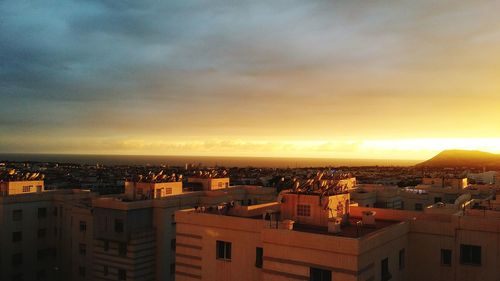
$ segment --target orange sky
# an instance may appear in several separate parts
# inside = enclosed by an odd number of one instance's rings
[[[427,159],[445,148],[476,149],[500,153],[500,23],[497,12],[500,4],[494,1],[409,1],[331,2],[286,1],[235,3],[230,5],[219,3],[206,4],[197,2],[163,3],[142,2],[130,7],[115,7],[92,2],[77,2],[56,7],[34,3],[26,6],[16,2],[0,4],[5,15],[0,31],[2,66],[0,105],[0,152],[202,155],[417,159]]]

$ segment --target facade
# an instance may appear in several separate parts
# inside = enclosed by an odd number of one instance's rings
[[[27,180],[23,179],[23,180],[4,181],[0,181],[0,193],[3,197],[11,195],[27,194],[34,193],[39,193],[44,191],[44,184],[43,180]]]
[[[225,177],[220,178],[204,177],[200,177],[202,176],[196,177],[197,176],[188,178],[188,183],[193,184],[198,184],[201,186],[201,190],[209,191],[214,190],[228,188],[229,186],[229,178]]]
[[[497,280],[500,275],[500,212],[496,209],[500,204],[499,200],[469,200],[458,205],[452,204],[436,203],[420,211],[399,210],[357,206],[350,202],[349,194],[324,195],[291,192],[283,195],[281,203],[231,207],[222,212],[195,209],[178,211],[176,215],[177,229],[176,280],[374,280],[464,280]]]
[[[157,199],[162,198],[167,196],[181,194],[183,191],[182,181],[156,182],[143,182],[129,181],[125,181],[125,195],[128,200],[138,200]]]
[[[422,185],[428,185],[433,187],[442,188],[449,188],[455,190],[460,190],[465,188],[468,184],[467,178],[456,178],[438,177],[434,177],[428,178],[424,177],[422,180]]]
[[[468,179],[472,179],[473,180],[477,183],[482,184],[495,184],[496,180],[496,176],[497,177],[499,173],[496,171],[486,171],[488,172],[476,173],[469,173],[467,176]]]
[[[146,178],[141,181],[127,181],[124,194],[116,196],[99,196],[86,190],[68,190],[44,191],[43,180],[26,180],[23,176],[0,181],[0,223],[2,227],[0,231],[0,280],[155,280],[173,280],[175,268],[175,253],[176,249],[174,211],[196,207],[209,206],[223,202],[236,201],[241,205],[266,203],[274,201],[276,197],[274,189],[255,186],[229,186],[229,179],[211,179],[217,188],[190,192],[183,191],[181,177]],[[227,187],[219,188],[218,182],[227,183]]]
[[[263,203],[275,201],[276,197],[274,189],[255,186],[230,186],[227,178],[220,179],[211,178],[207,187],[216,186],[213,190],[209,188],[198,191],[176,192],[153,199],[139,200],[131,200],[131,198],[141,198],[135,194],[141,185],[156,190],[166,183],[148,183],[144,182],[126,185],[125,197],[106,198],[104,197],[96,198],[92,201],[94,230],[93,271],[91,280],[173,280],[175,271],[175,259],[176,245],[174,213],[179,210],[188,209],[196,207],[210,206],[224,202],[236,201],[241,205],[256,203]],[[227,183],[229,187],[219,188],[219,182]],[[181,184],[180,182],[166,182],[170,184]]]
[[[75,222],[77,216],[86,216],[85,212],[79,215],[77,211],[81,207],[73,207],[85,201],[89,202],[93,194],[87,191],[77,190],[43,191],[43,181],[38,180],[30,181],[24,180],[20,181],[10,180],[0,183],[4,189],[0,198],[0,246],[0,280],[79,280],[79,276],[85,276],[90,261],[89,257],[79,254],[79,245],[89,246],[91,235],[81,234],[73,229],[78,226]]]

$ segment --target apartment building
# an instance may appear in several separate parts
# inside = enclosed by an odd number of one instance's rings
[[[80,204],[85,201],[89,202],[93,194],[87,191],[75,190],[45,191],[43,181],[40,175],[21,175],[9,170],[9,174],[3,174],[0,183],[0,223],[1,227],[0,232],[0,280],[79,280],[78,270],[80,265],[80,274],[85,274],[86,267],[90,262],[90,258],[82,259],[78,251],[80,244],[87,244],[91,238],[90,234],[84,235],[77,235],[78,232],[72,231],[72,227],[76,225],[75,221],[78,214],[73,206]]]
[[[427,207],[439,202],[449,204],[454,204],[461,200],[464,195],[477,199],[485,199],[492,198],[495,194],[496,188],[493,184],[469,185],[466,178],[424,178],[423,183],[414,187],[408,187],[402,188],[395,186],[376,184],[360,184],[350,190],[352,200],[356,202],[363,207],[371,207],[422,211]]]
[[[460,208],[452,204],[436,203],[420,211],[399,210],[357,206],[351,202],[349,193],[330,194],[323,191],[306,193],[290,191],[277,203],[243,206],[219,205],[215,208],[183,210],[176,213],[177,233],[176,280],[373,280],[464,280],[497,280],[500,275],[500,212],[490,206],[499,206],[499,200],[479,200],[482,205],[465,202]]]
[[[255,186],[229,186],[229,178],[203,178],[187,179],[191,183],[195,182],[200,185],[198,191],[183,191],[179,178],[174,179],[158,180],[144,179],[140,182],[126,182],[125,196],[112,198],[99,197],[92,200],[94,232],[92,280],[173,280],[175,276],[175,260],[176,244],[174,213],[179,210],[194,208],[202,208],[226,202],[237,202],[242,205],[266,203],[276,201],[275,189]],[[142,196],[150,193],[154,197]]]
[[[155,174],[132,178],[126,181],[124,194],[113,196],[102,196],[83,190],[68,190],[46,191],[41,175],[31,176],[2,173],[0,184],[0,222],[2,226],[0,233],[0,280],[74,280],[78,281],[103,280],[173,280],[175,268],[175,253],[176,249],[174,211],[188,208],[210,206],[224,202],[237,201],[240,205],[257,204],[276,201],[275,189],[254,186],[230,186],[228,177],[220,178],[212,174],[208,177],[204,174],[197,191],[183,191],[182,176]]]

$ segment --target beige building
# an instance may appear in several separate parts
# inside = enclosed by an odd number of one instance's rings
[[[457,191],[463,189],[468,186],[468,182],[467,178],[457,178],[437,177],[433,177],[431,178],[423,178],[422,181],[422,185],[428,185],[433,187],[442,188],[449,188]]]
[[[200,177],[194,176],[196,177],[189,177],[188,179],[188,183],[193,184],[199,184],[201,190],[209,191],[214,190],[228,188],[229,186],[229,178],[225,177],[221,178],[203,177],[200,176]]]
[[[24,176],[14,175],[0,182],[0,222],[2,226],[0,233],[0,280],[130,280],[174,280],[175,254],[176,249],[174,211],[196,207],[202,208],[225,202],[236,202],[240,205],[255,203],[259,204],[273,201],[277,198],[274,189],[251,186],[229,186],[229,179],[213,177],[202,183],[208,183],[207,187],[197,191],[183,191],[182,176],[149,175],[137,181],[126,181],[125,186],[125,193],[118,196],[98,196],[88,191],[72,190],[45,191],[42,179],[28,180]]]
[[[78,229],[78,221],[80,217],[88,217],[90,213],[81,212],[81,206],[85,201],[89,203],[93,194],[87,191],[75,190],[45,191],[43,181],[39,179],[31,180],[10,178],[0,181],[1,192],[0,201],[0,223],[2,227],[0,231],[0,280],[77,280],[84,279],[90,268],[91,257],[84,254],[85,247],[91,247],[92,236],[88,233],[81,233]],[[92,225],[88,223],[91,232]]]
[[[457,199],[466,194],[470,194],[472,198],[486,199],[494,196],[496,189],[494,185],[490,184],[476,184],[472,185],[468,183],[466,178],[423,178],[423,184],[413,187],[400,188],[397,186],[393,186],[377,184],[360,184],[349,190],[352,200],[362,207],[372,207],[394,209],[423,211],[426,208],[436,203],[455,204]]]
[[[92,280],[173,280],[175,271],[175,257],[176,245],[174,213],[179,210],[188,209],[195,207],[199,209],[225,202],[236,202],[240,205],[248,204],[248,202],[263,203],[275,201],[276,197],[274,189],[255,186],[229,186],[229,178],[196,178],[187,182],[203,183],[203,188],[199,191],[182,191],[182,182],[127,182],[125,196],[112,198],[95,198],[92,203],[93,211],[94,233],[93,267]],[[141,197],[136,193],[147,194],[146,190],[152,191],[162,189],[172,188],[172,192],[149,199],[149,197]]]
[[[352,204],[348,193],[331,194],[327,195],[321,192],[310,192],[306,193],[288,192],[280,203],[230,207],[216,213],[215,208],[183,210],[176,213],[177,233],[176,280],[374,280],[430,280],[497,281],[500,274],[500,213],[490,206],[500,206],[500,200],[481,200],[482,209],[467,201],[457,204],[436,203],[420,211],[414,211],[361,207]]]

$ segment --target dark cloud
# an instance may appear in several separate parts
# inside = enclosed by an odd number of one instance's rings
[[[375,117],[382,121],[390,117],[390,112],[396,108],[416,106],[408,110],[410,116],[418,115],[417,107],[425,104],[425,97],[454,95],[457,87],[468,90],[500,65],[499,58],[487,55],[500,46],[499,23],[495,12],[498,4],[494,2],[444,1],[328,1],[323,2],[303,1],[107,1],[0,1],[0,104],[7,109],[0,110],[0,130],[20,134],[46,132],[54,140],[68,133],[78,136],[92,134],[96,137],[106,138],[113,134],[144,136],[234,134],[294,134],[286,131],[298,125],[307,127],[310,123],[331,122],[334,128],[347,130],[346,134],[357,134],[352,128]],[[491,97],[500,86],[480,83],[482,96]],[[368,112],[345,109],[352,103]],[[342,114],[346,121],[337,122],[337,114]],[[297,128],[299,136],[305,131]]]

